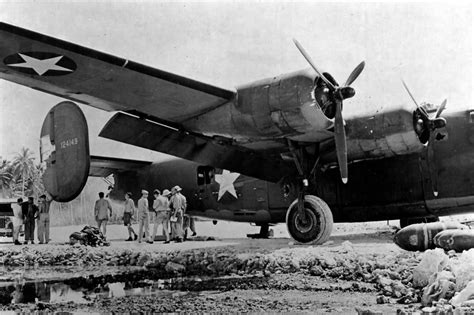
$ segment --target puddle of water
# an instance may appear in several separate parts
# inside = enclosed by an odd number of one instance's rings
[[[82,303],[86,303],[100,296],[103,297],[114,298],[128,296],[158,295],[163,296],[173,295],[173,291],[167,290],[163,280],[148,284],[144,283],[138,283],[136,287],[129,283],[123,282],[110,283],[103,286],[99,285],[93,290],[82,288],[72,288],[70,285],[62,283],[41,283],[43,282],[18,284],[3,289],[3,298],[0,302],[4,304],[33,303],[40,301],[50,303],[65,303],[69,302]]]
[[[256,281],[257,282],[265,281],[263,277],[250,276],[248,277],[238,277],[200,278],[196,277],[188,278],[179,278],[152,280],[148,279],[143,279],[136,281],[114,282],[105,283],[100,281],[92,285],[82,285],[77,283],[53,282],[19,282],[0,288],[0,303],[4,304],[17,303],[35,303],[39,301],[49,303],[65,303],[69,302],[82,303],[87,303],[99,297],[118,298],[116,297],[155,295],[162,297],[178,294],[200,294],[200,291],[219,290],[226,290],[232,288],[239,283]]]

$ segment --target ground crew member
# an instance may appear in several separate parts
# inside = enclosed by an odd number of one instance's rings
[[[144,190],[142,190],[142,196],[138,201],[138,217],[139,225],[138,242],[141,243],[143,236],[143,231],[145,234],[145,239],[148,239],[149,235],[149,213],[148,195],[148,191]],[[149,240],[146,242],[150,242]]]
[[[172,188],[172,196],[170,201],[172,212],[172,218],[170,219],[172,227],[172,235],[176,242],[182,242],[184,237],[183,224],[183,216],[187,206],[186,198],[179,192],[183,189],[177,185]]]
[[[155,219],[153,231],[151,241],[153,243],[157,232],[158,226],[161,224],[163,227],[163,231],[165,235],[166,239],[165,244],[170,243],[169,228],[168,229],[170,213],[169,206],[169,201],[167,197],[170,193],[166,188],[161,195],[160,191],[156,189],[154,192],[155,199],[153,205],[153,209],[155,212]]]
[[[23,202],[23,198],[18,198],[17,203],[13,204],[12,203],[13,217],[12,221],[13,227],[12,236],[14,244],[17,245],[22,245],[19,241],[19,235],[22,224],[23,226],[23,221],[22,208],[21,206]]]
[[[23,218],[25,226],[25,240],[24,244],[28,244],[28,240],[29,241],[33,244],[34,244],[34,239],[35,221],[37,217],[38,212],[38,208],[34,203],[34,198],[32,197],[28,197],[28,202],[23,203],[22,206],[22,210]]]
[[[196,236],[197,235],[195,226],[195,222],[194,217],[190,216],[185,213],[183,223],[184,237],[185,241],[187,239],[188,227],[192,232],[192,236]]]
[[[94,214],[95,218],[98,225],[99,232],[102,224],[103,228],[103,236],[106,237],[106,227],[109,217],[109,213],[110,211],[110,216],[112,216],[112,208],[109,201],[106,199],[104,199],[104,193],[100,191],[99,196],[99,200],[95,201]]]
[[[50,219],[49,214],[50,206],[52,201],[52,197],[47,193],[40,196],[39,201],[38,209],[39,207],[38,222],[38,227],[37,231],[39,243],[41,244],[49,242],[50,224]]]
[[[124,226],[126,226],[128,230],[129,236],[129,238],[125,241],[130,241],[137,240],[137,235],[134,231],[131,225],[131,221],[135,212],[135,205],[131,197],[132,194],[128,191],[125,195],[125,201],[123,218],[124,222]]]

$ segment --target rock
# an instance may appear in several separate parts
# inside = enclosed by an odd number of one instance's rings
[[[379,304],[385,304],[390,303],[390,299],[387,297],[382,295],[378,295],[376,298],[376,303]]]
[[[458,307],[471,300],[472,301],[474,294],[474,280],[471,280],[464,289],[457,294],[452,298],[450,302],[453,306]]]
[[[313,276],[322,276],[324,273],[324,271],[322,267],[318,265],[316,265],[310,268],[310,274]]]
[[[449,258],[442,249],[438,248],[433,250],[427,250],[423,255],[422,259],[420,263],[413,271],[413,283],[414,287],[419,288],[423,288],[429,284],[429,278],[433,275],[442,270],[448,264]]]
[[[165,270],[170,273],[180,274],[185,272],[186,268],[186,267],[180,264],[175,263],[170,261],[170,262],[167,263],[165,267]]]

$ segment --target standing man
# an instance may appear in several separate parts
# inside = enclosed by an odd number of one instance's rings
[[[130,241],[137,240],[137,235],[133,229],[131,225],[131,221],[134,216],[135,210],[135,205],[132,199],[131,198],[131,192],[127,192],[125,195],[125,201],[123,218],[124,222],[124,225],[127,226],[129,237],[126,241]]]
[[[37,217],[38,212],[38,208],[34,203],[34,198],[32,197],[28,197],[28,202],[22,204],[22,210],[23,218],[25,226],[25,240],[24,244],[28,244],[28,240],[29,241],[33,244],[34,244],[34,239],[35,221]]]
[[[52,201],[52,197],[47,193],[39,196],[39,202],[38,209],[39,207],[38,226],[37,232],[38,236],[39,244],[48,243],[49,241],[50,223],[50,219],[49,215],[50,205]]]
[[[142,190],[141,193],[142,193],[142,197],[138,200],[138,217],[139,225],[138,242],[141,243],[143,236],[143,232],[145,232],[145,239],[149,239],[149,214],[148,191],[146,190]],[[146,242],[151,243],[149,240]]]
[[[169,236],[169,231],[168,227],[170,214],[169,207],[169,201],[167,197],[170,193],[167,189],[164,190],[162,196],[157,188],[154,192],[155,199],[153,205],[153,210],[156,212],[154,226],[151,241],[152,244],[154,240],[157,232],[157,230],[160,223],[163,227],[163,231],[165,235],[166,239],[165,244],[170,243]]]
[[[19,234],[22,224],[23,226],[23,220],[22,207],[23,199],[18,197],[17,202],[18,203],[12,204],[13,216],[13,221],[12,219],[13,227],[12,236],[14,244],[17,245],[22,245],[19,241]]]
[[[171,220],[172,222],[173,237],[175,238],[176,242],[182,242],[184,237],[183,224],[183,216],[187,206],[186,198],[180,193],[181,187],[177,185],[172,188],[172,196],[170,202],[172,206],[172,211],[173,211],[172,215],[175,219]]]
[[[106,227],[109,216],[109,212],[111,217],[112,215],[112,208],[109,201],[106,199],[104,199],[104,193],[100,191],[99,196],[99,200],[95,201],[94,214],[95,218],[98,225],[99,232],[102,224],[103,228],[103,236],[106,237]]]

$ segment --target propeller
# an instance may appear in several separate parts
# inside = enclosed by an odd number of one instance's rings
[[[445,99],[438,108],[434,117],[430,117],[430,116],[424,107],[420,107],[417,102],[413,95],[404,81],[402,79],[402,83],[406,90],[409,95],[417,107],[417,109],[414,113],[414,124],[415,130],[421,142],[425,144],[432,140],[431,137],[435,130],[446,126],[446,120],[442,117],[440,117],[442,113],[446,107],[447,100]]]
[[[365,62],[363,61],[351,72],[344,85],[340,86],[336,83],[334,84],[329,80],[323,74],[316,66],[309,55],[297,40],[293,39],[296,46],[303,56],[315,71],[321,80],[323,80],[327,86],[335,102],[334,132],[337,157],[341,176],[343,183],[348,183],[347,151],[346,136],[343,117],[342,114],[343,100],[355,96],[355,90],[350,86],[357,78],[363,70],[365,66]]]
[[[419,106],[405,82],[402,79],[402,83],[411,98],[417,107],[417,109],[414,113],[414,128],[421,142],[427,146],[427,152],[428,164],[432,186],[434,196],[438,196],[438,176],[436,166],[434,159],[434,152],[433,148],[435,141],[435,130],[446,126],[446,120],[441,115],[446,108],[447,100],[445,99],[438,108],[435,115],[432,118],[424,108]]]

